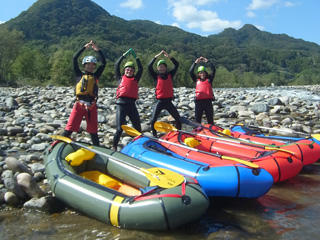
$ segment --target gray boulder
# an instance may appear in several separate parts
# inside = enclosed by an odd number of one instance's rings
[[[256,114],[259,113],[268,112],[269,110],[269,106],[267,104],[263,103],[256,103],[258,104],[254,104],[251,106],[251,110]]]

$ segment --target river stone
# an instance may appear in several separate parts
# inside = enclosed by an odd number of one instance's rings
[[[150,131],[151,129],[151,128],[150,124],[144,123],[143,124],[142,122],[141,127],[142,132]]]
[[[107,123],[111,128],[115,128],[116,126],[116,114],[111,114],[107,116]]]
[[[37,144],[33,144],[31,147],[31,150],[38,151],[44,151],[48,145],[48,143],[41,143]]]
[[[34,173],[33,177],[36,182],[39,182],[45,178],[45,176],[43,172],[38,172]]]
[[[5,203],[5,198],[4,198],[6,191],[2,191],[5,189],[0,189],[0,207],[1,205],[1,204]]]
[[[268,118],[268,114],[264,112],[263,113],[259,113],[256,117],[256,120],[259,121],[263,121],[263,119]]]
[[[98,123],[106,123],[107,121],[106,117],[100,114],[98,116]]]
[[[277,105],[273,107],[274,108],[270,110],[270,114],[275,114],[279,113],[284,109],[283,106]]]
[[[7,107],[10,111],[14,109],[17,109],[18,108],[18,104],[16,100],[14,98],[10,97],[8,98],[6,98],[5,103]]]
[[[20,173],[17,177],[17,182],[19,186],[21,186],[24,191],[31,197],[40,197],[44,195],[43,191],[40,188],[36,182],[29,173]]]
[[[2,180],[9,178],[13,178],[13,171],[8,169],[4,171],[3,171],[1,175]]]
[[[249,117],[254,113],[251,111],[239,111],[238,113],[238,117]]]
[[[5,151],[4,151],[0,149],[0,156],[2,157],[6,156],[6,155]]]
[[[304,125],[302,127],[302,131],[308,133],[306,134],[311,134],[312,132],[312,131],[311,127]]]
[[[269,106],[267,104],[261,103],[255,103],[257,104],[253,104],[251,107],[251,109],[254,113],[258,113],[267,112],[269,111]]]
[[[19,133],[23,133],[24,131],[24,129],[23,128],[18,126],[13,126],[15,127],[8,127],[7,129],[8,135],[12,135],[10,136],[17,135]]]
[[[283,102],[278,98],[273,98],[269,100],[268,103],[268,104],[272,106],[279,105],[283,105]]]
[[[8,133],[7,129],[0,128],[0,136],[4,136],[8,134]]]
[[[40,156],[34,154],[30,154],[25,157],[25,161],[28,163],[31,163],[33,161],[40,161]]]
[[[28,164],[28,165],[31,169],[33,173],[40,172],[44,172],[45,170],[45,165],[41,163],[37,162],[37,163]]]
[[[132,139],[132,137],[126,136],[125,138],[124,136],[121,142],[125,147]]]
[[[287,126],[291,124],[292,123],[292,119],[289,117],[286,118],[281,121],[281,123],[282,125]]]
[[[231,106],[230,108],[230,112],[234,112],[245,111],[248,109],[246,106],[235,105],[237,106]]]
[[[8,169],[12,170],[14,172],[24,172],[31,173],[31,171],[29,169],[25,164],[13,157],[7,157],[5,160],[6,163],[8,167]]]
[[[10,191],[9,191],[5,193],[4,196],[4,200],[8,205],[13,206],[17,206],[19,202],[19,200],[15,193],[14,193]]]
[[[39,198],[33,198],[23,204],[23,207],[28,209],[32,209],[44,211],[48,211],[49,207],[49,204],[47,200],[47,197],[43,197]]]

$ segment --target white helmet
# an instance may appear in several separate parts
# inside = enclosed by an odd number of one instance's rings
[[[86,64],[87,63],[95,63],[96,65],[97,61],[96,57],[92,56],[85,56],[82,61],[82,65]]]

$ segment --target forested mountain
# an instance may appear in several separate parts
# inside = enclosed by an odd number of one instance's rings
[[[188,69],[194,59],[199,56],[205,56],[215,63],[218,69],[215,81],[216,86],[261,86],[273,83],[280,85],[293,84],[313,84],[320,83],[320,46],[314,43],[296,39],[283,34],[273,34],[259,30],[251,25],[245,25],[239,30],[229,28],[218,34],[205,37],[186,32],[176,27],[160,25],[153,22],[140,20],[128,21],[112,15],[90,0],[38,0],[34,5],[15,18],[0,26],[0,84],[54,84],[65,85],[72,84],[72,55],[87,42],[92,39],[99,45],[107,58],[108,64],[100,82],[106,86],[115,85],[113,64],[121,54],[131,47],[136,51],[144,66],[142,85],[152,86],[152,81],[147,73],[146,65],[157,52],[164,48],[180,62],[180,66],[176,79],[176,86],[192,86],[192,82],[188,74]],[[9,40],[10,44],[6,44]]]

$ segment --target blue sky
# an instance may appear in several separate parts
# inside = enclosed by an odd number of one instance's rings
[[[308,41],[314,42],[320,45],[320,34],[319,30],[320,16],[319,12],[320,8],[320,0],[93,0],[111,14],[128,20],[137,19],[151,20],[160,24],[178,26],[186,31],[195,33],[204,36],[218,33],[229,27],[237,29],[241,28],[246,23],[252,24],[262,30],[278,34],[286,33],[290,36]],[[1,2],[0,15],[0,22],[5,22],[17,16],[23,11],[28,9],[37,0],[10,0]]]

